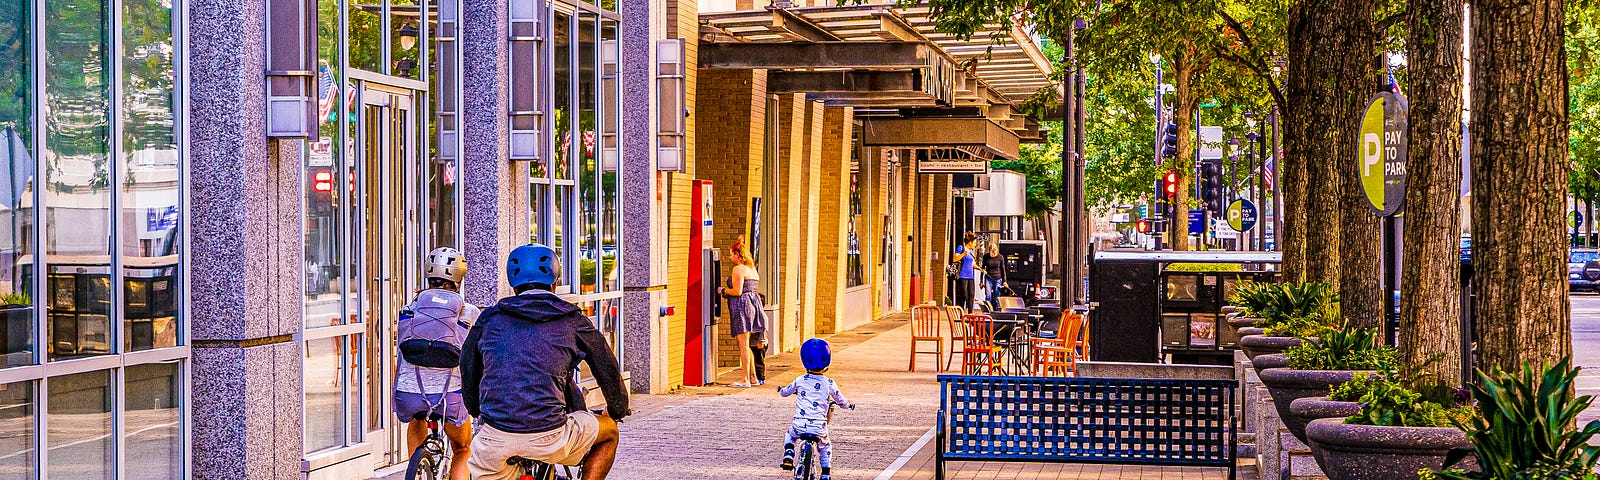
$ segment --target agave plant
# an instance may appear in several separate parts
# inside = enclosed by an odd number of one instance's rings
[[[1573,384],[1579,369],[1570,368],[1570,357],[1541,370],[1525,363],[1519,373],[1505,372],[1497,368],[1491,373],[1480,372],[1481,385],[1475,385],[1472,392],[1480,413],[1469,425],[1462,425],[1474,446],[1471,453],[1476,453],[1481,472],[1444,471],[1436,473],[1438,478],[1472,480],[1574,479],[1593,478],[1595,465],[1600,458],[1600,447],[1589,445],[1590,439],[1600,432],[1600,421],[1592,421],[1581,428],[1574,428],[1577,417],[1595,400],[1590,396],[1573,397]],[[1451,454],[1445,465],[1453,465],[1470,452],[1459,451]]]
[[[1317,332],[1317,339],[1304,338],[1302,343],[1285,351],[1290,368],[1305,370],[1371,370],[1388,371],[1396,366],[1396,350],[1391,347],[1381,346],[1378,341],[1378,330],[1374,328],[1341,330],[1325,328]]]
[[[1233,295],[1228,299],[1229,303],[1242,309],[1242,315],[1249,317],[1259,317],[1267,308],[1275,291],[1275,284],[1262,282],[1244,282],[1235,289]]]

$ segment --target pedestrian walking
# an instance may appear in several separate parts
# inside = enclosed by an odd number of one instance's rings
[[[760,276],[755,267],[754,260],[742,235],[730,247],[730,258],[735,264],[727,283],[722,293],[729,298],[730,332],[740,353],[740,362],[743,379],[730,385],[737,388],[748,388],[754,385],[763,385],[765,380],[764,361],[767,346],[765,333],[767,325],[763,300],[759,291]]]
[[[997,241],[991,240],[988,244],[988,248],[982,259],[982,268],[985,273],[984,279],[987,301],[991,307],[999,305],[997,299],[1001,295],[1001,291],[1006,285],[1006,258],[1001,254]]]
[[[955,286],[953,295],[955,304],[970,311],[973,307],[973,294],[975,287],[975,279],[976,247],[977,235],[969,232],[964,236],[962,244],[955,249],[955,254],[952,258],[952,263],[958,265]]]

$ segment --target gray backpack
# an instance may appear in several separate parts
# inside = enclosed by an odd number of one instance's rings
[[[458,368],[462,345],[467,335],[467,326],[462,319],[465,303],[462,295],[446,290],[430,289],[422,292],[407,310],[401,312],[398,328],[400,354],[405,361],[416,366],[435,368]]]

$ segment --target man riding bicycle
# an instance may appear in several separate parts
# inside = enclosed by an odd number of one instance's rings
[[[618,437],[616,421],[628,414],[628,393],[622,382],[619,364],[605,338],[577,306],[560,298],[550,291],[559,283],[559,270],[555,252],[545,245],[533,244],[515,248],[508,257],[506,275],[518,294],[500,300],[496,305],[485,310],[468,335],[461,353],[462,390],[468,412],[480,421],[472,442],[469,468],[475,480],[513,479],[519,474],[507,460],[516,457],[552,464],[581,465],[584,480],[605,479],[614,461]],[[608,405],[605,413],[597,415],[568,402],[579,360],[587,361]]]

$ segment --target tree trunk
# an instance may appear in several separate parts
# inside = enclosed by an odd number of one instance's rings
[[[1409,0],[1407,54],[1411,82],[1407,136],[1408,148],[1402,276],[1402,301],[1398,347],[1402,364],[1422,373],[1431,374],[1439,384],[1452,387],[1461,386],[1460,276],[1459,243],[1460,222],[1462,71],[1461,59],[1463,10],[1462,0]]]
[[[1282,254],[1281,272],[1286,280],[1296,280],[1304,277],[1306,270],[1306,204],[1307,188],[1305,163],[1300,156],[1282,155],[1278,160],[1275,174],[1279,197],[1273,199],[1274,204],[1282,203],[1280,224],[1283,231],[1274,233],[1277,235],[1275,246]],[[1282,143],[1287,129],[1275,129],[1274,143]],[[1273,146],[1274,156],[1279,148]]]
[[[1474,63],[1472,70],[1473,108],[1471,163],[1474,284],[1476,319],[1482,368],[1519,368],[1524,361],[1539,365],[1571,354],[1571,332],[1566,281],[1565,203],[1568,193],[1568,74],[1564,57],[1563,0],[1482,0],[1471,8]]]
[[[1347,36],[1339,31],[1338,0],[1306,0],[1291,11],[1288,30],[1288,57],[1301,61],[1288,67],[1285,153],[1303,166],[1306,194],[1298,204],[1285,203],[1290,210],[1303,212],[1306,218],[1304,235],[1298,238],[1304,241],[1305,280],[1339,285],[1341,262],[1340,242],[1342,213],[1340,206],[1343,188],[1339,168],[1340,161],[1338,143],[1342,140],[1339,102],[1342,90],[1354,87],[1341,82],[1342,65],[1350,60],[1342,57],[1349,51],[1337,41]],[[1287,214],[1292,219],[1299,212]]]
[[[1340,85],[1334,92],[1337,132],[1332,155],[1328,157],[1341,178],[1340,205],[1339,288],[1343,321],[1362,328],[1383,327],[1386,316],[1384,294],[1381,219],[1374,213],[1362,187],[1358,163],[1361,121],[1369,100],[1385,85],[1386,71],[1379,61],[1381,53],[1378,49],[1373,0],[1335,0],[1328,3],[1338,37],[1334,39],[1341,48],[1333,53],[1338,62]]]
[[[1196,71],[1194,60],[1187,54],[1180,53],[1172,58],[1175,71],[1175,95],[1173,121],[1178,127],[1177,144],[1178,153],[1175,158],[1165,159],[1165,168],[1177,173],[1176,201],[1172,205],[1173,217],[1170,222],[1170,243],[1173,250],[1184,251],[1190,249],[1188,229],[1188,213],[1191,203],[1193,171],[1195,150],[1194,126],[1194,107],[1196,103],[1193,88]]]

